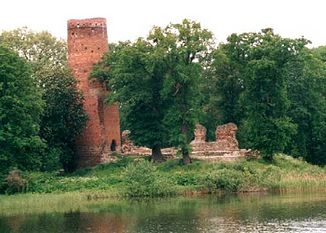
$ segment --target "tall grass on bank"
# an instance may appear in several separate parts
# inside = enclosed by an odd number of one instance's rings
[[[177,184],[183,186],[188,186],[197,187],[197,189],[206,190],[210,192],[222,191],[233,192],[273,191],[282,192],[294,190],[313,190],[321,189],[326,190],[326,169],[321,167],[312,165],[304,161],[284,155],[276,155],[274,160],[271,164],[262,160],[239,161],[234,163],[226,162],[215,163],[201,162],[195,162],[186,168],[182,168],[177,161],[169,161],[161,165],[159,169],[166,172],[169,177]]]
[[[295,159],[289,156],[283,155],[275,155],[273,163],[268,163],[261,160],[244,160],[236,162],[226,162],[212,163],[200,161],[194,161],[192,164],[185,166],[178,160],[170,160],[158,165],[148,162],[145,158],[125,157],[118,157],[114,163],[100,165],[96,167],[83,169],[79,170],[72,174],[62,175],[54,173],[23,173],[23,178],[26,182],[25,192],[30,193],[47,193],[84,192],[95,193],[93,197],[97,198],[98,192],[102,193],[99,198],[118,196],[127,197],[143,197],[168,196],[176,194],[184,194],[202,192],[207,192],[211,193],[220,192],[241,192],[268,191],[287,192],[293,190],[299,191],[310,190],[326,190],[326,168],[315,166],[299,159]]]
[[[88,211],[91,206],[98,203],[104,202],[107,200],[112,200],[117,201],[116,197],[116,193],[108,191],[96,191],[92,190],[90,191],[76,192],[54,193],[49,193],[45,194],[41,193],[33,193],[10,195],[4,195],[0,196],[0,215],[30,214],[41,213],[51,213],[58,212],[56,213],[70,212],[81,211],[79,212]]]
[[[176,193],[173,183],[164,176],[163,173],[158,172],[157,168],[150,162],[146,160],[143,160],[136,163],[133,163],[127,166],[123,174],[124,179],[123,180],[124,185],[125,185],[123,193],[125,195],[128,197],[157,197],[170,196]]]

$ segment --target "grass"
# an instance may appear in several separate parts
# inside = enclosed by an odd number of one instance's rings
[[[72,212],[81,211],[79,212],[89,211],[89,208],[93,205],[105,202],[108,200],[117,201],[115,193],[99,191],[81,191],[77,192],[53,193],[48,194],[34,193],[19,194],[13,195],[0,195],[0,215],[32,214],[49,213],[57,213]]]
[[[180,195],[198,193],[233,192],[242,192],[265,191],[282,192],[312,190],[326,190],[326,168],[319,167],[309,164],[304,161],[284,155],[276,155],[273,163],[268,163],[261,160],[244,160],[232,163],[228,162],[211,163],[200,161],[195,161],[191,164],[187,166],[183,166],[179,160],[170,160],[160,164],[156,165],[146,162],[144,158],[126,157],[118,157],[116,162],[108,164],[99,165],[93,168],[88,168],[79,170],[74,173],[61,176],[55,173],[24,173],[23,177],[27,181],[27,185],[24,190],[28,193],[50,193],[54,194],[63,193],[73,193],[78,199],[78,192],[90,199],[106,198],[107,197],[131,197],[135,196],[140,197],[145,196],[149,197],[158,196]]]

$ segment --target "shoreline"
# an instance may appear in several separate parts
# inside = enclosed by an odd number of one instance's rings
[[[223,199],[228,198],[235,198],[244,199],[250,198],[259,199],[267,197],[272,201],[273,197],[286,196],[294,197],[284,201],[294,202],[296,201],[295,197],[306,196],[320,196],[320,198],[325,199],[326,197],[325,190],[321,190],[317,192],[314,190],[306,190],[303,192],[288,192],[284,193],[262,192],[230,193],[221,192],[212,194],[202,193],[198,193],[190,195],[182,195],[160,198],[126,198],[114,196],[102,196],[106,193],[104,191],[101,197],[97,196],[97,198],[88,198],[89,193],[85,192],[54,193],[42,194],[31,193],[14,195],[0,195],[0,217],[8,216],[22,215],[55,213],[76,212],[90,212],[93,206],[104,205],[120,205],[129,208],[133,202],[166,202],[182,200],[193,200],[211,198],[219,198]]]
[[[145,158],[127,157],[119,157],[115,163],[105,164],[90,168],[81,169],[71,174],[61,175],[57,173],[26,172],[21,175],[26,186],[22,188],[24,194],[15,194],[13,187],[7,187],[8,194],[13,194],[12,197],[19,196],[50,194],[54,195],[75,193],[79,197],[86,194],[87,199],[120,198],[142,198],[180,196],[189,196],[228,193],[284,193],[326,190],[326,167],[315,166],[301,160],[284,155],[276,155],[272,164],[258,159],[247,161],[210,163],[201,161],[197,161],[185,167],[177,160],[169,160],[160,164],[149,163]],[[1,194],[0,200],[8,195]]]

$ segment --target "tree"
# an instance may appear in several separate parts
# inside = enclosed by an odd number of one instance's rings
[[[87,118],[87,116],[83,108],[83,96],[76,88],[76,81],[69,72],[64,69],[59,69],[53,73],[43,74],[42,80],[39,80],[44,93],[42,98],[45,102],[45,106],[40,125],[40,136],[47,141],[48,148],[44,157],[43,168],[45,170],[51,170],[64,168],[67,171],[74,170],[76,157],[75,152],[75,137],[80,134],[84,128]]]
[[[42,98],[45,102],[44,113],[41,117],[41,125],[40,135],[47,143],[47,148],[44,153],[43,166],[43,170],[53,170],[64,167],[67,170],[71,170],[73,166],[74,150],[73,151],[75,137],[82,131],[86,123],[86,114],[83,109],[82,99],[82,95],[76,88],[76,82],[67,66],[67,47],[65,41],[57,39],[47,32],[41,32],[37,33],[24,28],[20,28],[15,30],[3,32],[0,36],[0,43],[9,48],[15,51],[22,57],[26,59],[31,65],[33,77],[39,86],[42,93]]]
[[[260,150],[264,158],[271,161],[275,152],[283,152],[290,143],[296,131],[296,126],[288,115],[288,110],[290,106],[287,90],[288,71],[287,66],[296,59],[307,42],[303,39],[291,40],[293,39],[285,39],[273,33],[272,29],[265,29],[260,33],[245,33],[238,36],[233,35],[237,42],[238,51],[241,51],[242,60],[245,64],[244,79],[244,90],[241,96],[241,103],[245,109],[245,113],[242,128],[245,133],[245,144],[251,148]]]
[[[135,43],[128,42],[119,44],[111,47],[110,51],[104,58],[95,68],[92,75],[107,83],[110,90],[109,99],[110,102],[119,102],[121,111],[123,112],[125,127],[131,130],[131,137],[137,145],[144,145],[152,149],[152,156],[153,161],[158,162],[164,160],[160,149],[168,144],[167,139],[166,130],[162,122],[164,115],[165,103],[162,98],[160,93],[162,89],[164,75],[165,73],[164,55],[150,40],[138,39]]]
[[[213,42],[212,33],[206,29],[202,29],[199,23],[185,19],[179,24],[171,24],[163,30],[157,29],[156,37],[158,42],[158,46],[165,49],[167,56],[167,71],[164,82],[164,87],[162,93],[168,103],[168,108],[164,120],[165,124],[168,125],[170,139],[173,144],[179,147],[182,155],[184,164],[191,163],[189,143],[193,137],[194,125],[198,122],[200,106],[199,105],[201,96],[200,93],[200,88],[202,69],[202,65],[212,48]]]
[[[295,62],[302,51],[307,41],[303,39],[292,40],[283,38],[273,33],[273,30],[268,28],[258,33],[244,33],[239,35],[233,34],[228,37],[227,43],[220,45],[218,49],[214,52],[214,59],[210,68],[210,80],[213,80],[213,87],[216,87],[216,91],[210,93],[217,100],[215,106],[219,109],[222,122],[232,121],[239,124],[240,142],[243,146],[260,150],[265,159],[271,160],[274,152],[282,152],[290,145],[296,130],[296,125],[288,115],[288,111],[291,103],[288,94],[288,79],[289,73],[288,67]]]
[[[315,58],[319,59],[321,62],[326,63],[326,46],[320,46],[316,48],[314,48],[313,47],[312,52]]]
[[[183,155],[184,163],[189,163],[189,145],[196,120],[198,119],[199,85],[201,70],[200,62],[204,59],[208,52],[212,36],[210,32],[201,28],[199,23],[185,20],[180,24],[171,24],[164,29],[155,26],[146,39],[139,39],[133,43],[129,42],[121,43],[108,53],[105,58],[95,69],[92,76],[108,83],[110,91],[110,101],[118,101],[124,114],[126,125],[131,131],[131,136],[136,144],[148,146],[152,149],[152,157],[155,162],[163,159],[160,150],[163,146],[170,145],[179,146]]]
[[[271,161],[275,152],[283,152],[294,134],[296,129],[290,118],[287,117],[287,111],[289,104],[286,93],[286,83],[282,74],[283,70],[279,68],[275,61],[262,59],[263,60],[253,61],[249,63],[249,76],[246,82],[246,90],[243,97],[243,102],[246,106],[246,116],[244,120],[244,128],[247,135],[247,145],[251,148],[261,150],[263,158]]]
[[[321,47],[313,50],[307,48],[302,51],[296,60],[296,61],[288,65],[288,95],[291,102],[288,115],[298,126],[297,134],[293,138],[292,143],[287,147],[287,152],[297,157],[300,156],[304,158],[308,161],[317,164],[326,164],[326,158],[325,154],[326,148],[326,143],[324,139],[326,135],[326,98],[325,94],[326,86],[326,66],[325,61],[321,55],[325,49]]]
[[[41,32],[34,32],[25,27],[9,31],[4,31],[0,36],[0,43],[4,46],[9,48],[17,52],[20,56],[24,58],[30,62],[32,66],[33,76],[35,76],[40,80],[44,75],[47,76],[49,72],[52,72],[58,69],[67,68],[67,48],[65,40],[59,40],[51,35],[50,33],[45,31]]]
[[[0,169],[1,173],[5,173],[15,167],[24,170],[30,170],[39,169],[41,165],[41,153],[44,149],[45,145],[39,136],[39,127],[40,119],[43,107],[43,102],[35,80],[32,79],[30,69],[26,61],[18,57],[18,55],[6,48],[0,46]]]
[[[238,62],[238,57],[232,57],[230,53],[231,49],[229,44],[222,44],[211,53],[210,63],[204,71],[201,88],[201,92],[203,96],[201,106],[203,106],[200,122],[206,126],[207,130],[207,136],[208,140],[215,140],[215,129],[217,125],[231,122],[239,124],[242,118],[243,110],[240,104],[240,96],[244,89],[243,82],[243,74],[244,66]]]

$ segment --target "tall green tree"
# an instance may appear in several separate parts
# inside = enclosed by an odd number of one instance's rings
[[[217,52],[218,55],[222,53],[226,56],[223,63],[219,62],[213,62],[213,67],[216,78],[216,82],[219,92],[219,101],[218,106],[222,113],[223,121],[230,120],[240,124],[241,141],[242,145],[251,148],[260,150],[265,158],[271,160],[274,152],[283,152],[287,146],[291,143],[292,138],[296,131],[296,126],[288,115],[290,104],[288,93],[288,66],[296,60],[303,49],[307,41],[303,39],[292,40],[283,38],[273,33],[272,29],[265,29],[258,33],[244,33],[239,35],[233,34],[229,37],[226,44],[222,44]]]
[[[2,32],[0,36],[0,43],[4,46],[9,48],[15,51],[22,57],[29,61],[31,64],[33,75],[40,79],[45,75],[58,69],[67,68],[67,48],[65,40],[60,40],[51,35],[50,33],[45,31],[41,32],[34,32],[25,27],[22,28],[18,28],[14,30]]]
[[[307,48],[299,55],[297,60],[289,65],[288,70],[288,95],[291,103],[288,114],[298,126],[297,134],[293,138],[292,142],[287,149],[287,152],[295,156],[299,156],[303,157],[308,161],[317,164],[326,164],[326,158],[325,154],[326,150],[326,143],[324,139],[326,135],[326,91],[326,63],[322,55],[323,47],[321,52],[317,50],[320,48],[312,50]]]
[[[190,162],[188,145],[191,139],[195,123],[198,119],[199,101],[200,96],[199,89],[199,81],[201,77],[201,63],[208,54],[212,40],[212,34],[208,31],[201,28],[199,23],[185,20],[180,24],[170,24],[166,28],[154,27],[146,39],[140,39],[133,43],[129,42],[119,44],[107,54],[105,58],[94,70],[93,76],[107,82],[111,91],[110,100],[119,102],[125,117],[126,126],[131,130],[131,137],[137,144],[147,146],[152,149],[152,158],[156,161],[163,159],[160,150],[163,146],[170,145],[179,146],[183,155],[185,164]]]
[[[75,152],[75,137],[81,133],[85,126],[87,116],[83,108],[83,96],[76,88],[76,81],[69,72],[64,69],[58,69],[58,70],[44,74],[39,82],[43,90],[43,94],[42,98],[46,104],[41,118],[40,127],[40,137],[46,140],[48,147],[44,156],[43,165],[43,170],[52,170],[64,168],[66,171],[70,171],[74,169],[76,164],[75,163],[77,158]]]
[[[203,96],[202,102],[201,104],[202,108],[200,122],[206,126],[207,130],[207,136],[208,140],[215,140],[215,129],[217,125],[223,124],[231,122],[239,124],[243,116],[243,109],[240,104],[240,97],[244,89],[243,80],[243,74],[244,66],[238,63],[237,59],[230,56],[230,51],[229,44],[222,44],[212,52],[210,59],[210,63],[204,70],[201,87],[201,92]]]
[[[166,49],[167,59],[167,71],[164,82],[164,87],[162,93],[168,103],[167,112],[164,119],[165,124],[168,125],[170,139],[173,144],[179,147],[182,155],[184,164],[191,163],[189,144],[193,137],[194,128],[199,119],[200,103],[201,96],[200,91],[200,86],[203,70],[203,66],[212,49],[214,43],[212,33],[206,29],[202,29],[199,23],[185,19],[181,23],[168,25],[164,30],[156,29],[157,33],[158,47]]]
[[[15,53],[6,48],[0,46],[0,172],[4,174],[14,167],[24,170],[40,169],[42,160],[40,152],[45,149],[45,145],[39,136],[39,126],[42,110],[44,105],[39,91],[35,81],[32,79],[29,65]]]
[[[271,29],[266,29],[259,33],[247,34],[243,35],[245,47],[249,45],[250,49],[247,54],[248,60],[245,80],[244,84],[245,88],[242,101],[246,109],[246,115],[244,121],[244,127],[247,136],[246,140],[249,146],[261,151],[265,159],[272,160],[273,154],[277,152],[284,152],[285,148],[290,144],[293,136],[295,135],[297,126],[288,115],[288,111],[290,106],[287,89],[288,79],[288,72],[287,65],[295,61],[307,42],[303,39],[294,40],[281,38],[280,36],[274,34]]]
[[[3,32],[0,36],[0,43],[5,46],[17,52],[21,57],[26,59],[30,63],[32,71],[32,76],[35,80],[40,88],[45,105],[44,112],[41,117],[41,125],[40,135],[47,143],[47,148],[44,153],[43,170],[52,170],[64,167],[67,171],[73,169],[74,151],[74,139],[84,128],[86,121],[86,115],[83,109],[83,99],[81,94],[76,88],[76,82],[67,66],[67,47],[65,41],[57,39],[47,32],[33,32],[26,28],[19,28],[15,30]]]
[[[109,101],[114,102],[119,102],[121,111],[123,112],[125,127],[131,131],[131,137],[137,145],[143,145],[152,149],[152,156],[153,161],[158,162],[164,160],[160,149],[168,144],[167,139],[166,130],[163,123],[165,104],[160,93],[163,87],[164,76],[166,72],[165,69],[166,65],[164,61],[164,51],[157,48],[155,42],[151,39],[138,39],[135,43],[128,42],[119,44],[111,47],[109,52],[104,58],[95,68],[92,75],[107,83],[110,90]]]

